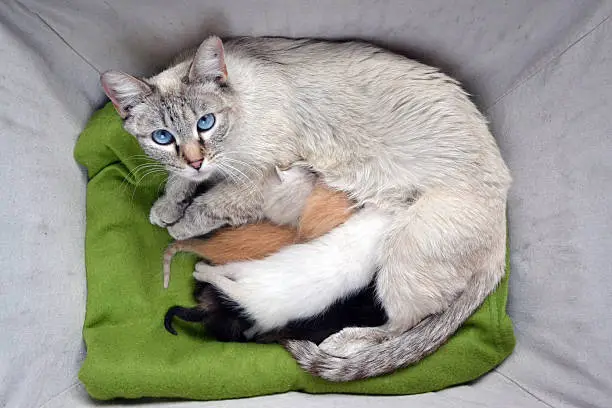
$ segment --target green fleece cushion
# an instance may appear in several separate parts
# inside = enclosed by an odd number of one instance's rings
[[[149,223],[149,210],[162,189],[166,174],[150,166],[135,139],[123,130],[120,120],[110,104],[94,115],[78,141],[75,151],[76,160],[88,169],[87,206],[86,259],[88,296],[84,332],[87,354],[79,375],[89,394],[96,399],[155,397],[172,397],[207,400],[247,397],[291,391],[390,395],[429,392],[476,379],[495,367],[511,353],[515,343],[511,322],[506,313],[507,278],[447,344],[420,363],[387,376],[348,383],[331,383],[303,372],[282,346],[217,342],[206,336],[205,330],[195,325],[176,321],[178,337],[165,332],[162,321],[167,308],[175,304],[192,305],[194,256],[178,256],[173,266],[172,282],[168,291],[162,288],[162,252],[171,239],[166,231]]]

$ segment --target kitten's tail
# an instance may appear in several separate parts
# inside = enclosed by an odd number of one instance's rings
[[[386,374],[415,363],[432,353],[442,346],[473,313],[477,309],[496,286],[503,275],[503,269],[500,273],[474,274],[468,283],[467,287],[445,311],[436,315],[429,316],[411,329],[396,337],[383,342],[361,349],[346,357],[336,357],[325,352],[312,342],[291,340],[284,343],[285,348],[294,356],[299,364],[305,371],[328,380],[337,382],[357,380]]]
[[[171,271],[171,265],[173,257],[179,252],[187,252],[198,253],[197,249],[201,244],[203,240],[193,239],[188,239],[186,240],[182,240],[176,241],[170,244],[166,249],[164,253],[163,260],[163,285],[166,290],[169,286]]]
[[[176,330],[172,326],[172,321],[175,316],[185,321],[190,322],[202,322],[206,318],[207,314],[205,310],[195,307],[191,308],[187,308],[180,306],[174,306],[170,307],[166,313],[164,320],[164,326],[167,331],[173,335],[177,335]]]

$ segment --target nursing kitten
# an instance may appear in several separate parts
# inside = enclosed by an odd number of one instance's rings
[[[185,321],[204,324],[207,334],[220,341],[237,342],[277,343],[287,340],[306,340],[318,344],[331,335],[348,326],[365,327],[384,324],[387,318],[385,313],[376,299],[375,290],[372,284],[346,298],[337,300],[322,313],[312,317],[292,320],[282,327],[264,333],[253,333],[249,331],[254,327],[255,322],[247,317],[244,310],[236,303],[230,300],[220,291],[210,284],[206,283],[196,282],[196,289],[194,295],[198,303],[195,307],[189,308],[178,306],[171,307],[167,312],[164,321],[165,328],[171,333],[177,335],[176,331],[172,326],[172,322],[175,317]]]
[[[176,335],[172,325],[173,317],[204,324],[211,335],[221,341],[246,341],[269,342],[287,339],[303,339],[318,343],[331,334],[345,327],[383,324],[387,317],[376,300],[371,282],[375,272],[372,262],[375,256],[372,245],[380,235],[378,218],[384,220],[384,216],[369,216],[374,222],[351,221],[352,227],[337,227],[350,219],[352,204],[345,195],[316,184],[312,189],[308,182],[313,179],[302,169],[294,168],[280,173],[284,182],[264,188],[266,218],[274,220],[283,219],[293,224],[295,220],[288,220],[286,209],[290,203],[300,211],[296,226],[262,223],[217,231],[211,238],[180,241],[170,246],[165,259],[165,285],[168,281],[170,257],[179,249],[187,249],[218,265],[230,263],[232,284],[228,286],[223,283],[197,287],[195,295],[199,305],[192,308],[176,306],[169,309],[164,320],[166,329]],[[303,262],[311,246],[294,246],[279,252],[282,248],[295,243],[311,241],[335,229],[345,230],[348,240],[342,240],[344,248],[337,248],[351,258],[339,272],[323,259],[318,261],[322,267],[312,269],[312,262]],[[239,264],[234,262],[243,259],[264,259],[261,270],[248,276],[240,276],[237,270]],[[297,260],[289,271],[275,269],[275,258],[293,256]],[[233,292],[237,286],[253,295],[247,303],[233,302]],[[311,192],[302,204],[295,199],[304,189]],[[329,237],[321,240],[323,245],[339,240]],[[276,284],[281,279],[283,283],[280,292]],[[363,268],[361,263],[370,264],[371,268]],[[351,263],[360,266],[351,268]],[[359,213],[358,218],[367,217]]]
[[[352,204],[345,195],[339,192],[333,191],[318,183],[313,188],[306,200],[299,218],[297,226],[275,224],[267,221],[235,227],[228,227],[218,230],[210,237],[205,239],[197,238],[176,241],[168,246],[164,254],[163,272],[164,276],[164,287],[168,287],[170,275],[171,262],[175,254],[179,252],[188,252],[196,254],[214,265],[220,265],[232,262],[264,258],[291,244],[306,242],[319,237],[344,222],[350,217]]]
[[[103,86],[125,121],[124,128],[137,137],[144,150],[176,174],[152,210],[151,222],[166,227],[177,240],[200,235],[226,224],[239,225],[263,219],[261,184],[276,165],[284,166],[298,161],[309,165],[329,187],[347,193],[359,206],[369,203],[390,216],[376,255],[376,293],[389,318],[381,327],[346,328],[318,345],[306,341],[287,341],[286,346],[306,371],[333,381],[345,381],[385,374],[416,362],[441,347],[492,291],[504,275],[506,227],[505,216],[507,193],[512,179],[483,117],[456,81],[432,68],[368,44],[273,38],[236,38],[224,43],[214,36],[203,42],[194,55],[145,81],[112,70],[102,75]],[[302,259],[302,264],[322,259],[339,269],[346,254],[336,251],[342,243],[323,246],[314,241],[299,245],[312,248],[308,258]],[[222,183],[190,201],[197,184],[220,171],[244,182]],[[232,269],[230,265],[214,267],[201,264],[196,274],[211,280]],[[262,260],[239,263],[241,273],[259,272]],[[293,257],[278,260],[278,270],[290,270],[297,260]],[[251,294],[234,292],[233,299],[242,304]],[[283,279],[273,283],[282,291]],[[350,223],[356,216],[320,240]]]

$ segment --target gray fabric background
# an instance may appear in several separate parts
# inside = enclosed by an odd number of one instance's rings
[[[486,114],[515,178],[509,205],[512,272],[509,310],[515,323],[518,344],[515,352],[502,366],[475,383],[429,394],[401,397],[313,396],[295,393],[253,399],[206,403],[158,402],[154,406],[265,407],[565,407],[608,407],[612,405],[612,322],[608,316],[612,305],[612,212],[610,204],[612,182],[612,3],[608,1],[531,0],[495,1],[460,0],[398,1],[150,1],[4,0],[0,5],[0,182],[3,200],[0,209],[0,407],[83,407],[97,404],[88,398],[76,377],[84,352],[81,335],[85,295],[85,279],[83,261],[85,178],[71,156],[75,140],[92,112],[105,100],[98,83],[98,72],[111,68],[147,75],[160,68],[180,49],[196,44],[208,33],[369,39],[441,67],[464,82]]]

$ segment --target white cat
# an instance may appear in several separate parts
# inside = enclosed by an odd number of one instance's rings
[[[388,373],[419,360],[441,346],[479,306],[504,275],[506,230],[505,215],[507,193],[511,178],[485,120],[456,81],[432,68],[365,43],[267,38],[237,38],[223,43],[217,36],[206,39],[195,54],[151,79],[141,80],[119,72],[107,72],[102,77],[104,88],[124,119],[124,128],[137,137],[144,150],[177,174],[151,212],[152,222],[168,228],[173,237],[182,238],[203,234],[223,224],[239,225],[263,218],[261,185],[277,165],[284,166],[298,161],[309,165],[328,186],[347,193],[359,205],[370,203],[390,216],[376,258],[380,266],[376,276],[376,292],[389,318],[383,327],[345,329],[327,339],[320,347],[308,342],[288,342],[286,346],[305,370],[333,381],[345,381]],[[221,171],[235,181],[222,183],[190,201],[198,183]],[[314,244],[311,260],[327,256],[324,248]],[[259,262],[241,264],[241,271],[259,271]],[[285,271],[295,267],[295,258],[286,257]],[[235,301],[249,301],[241,294]]]

